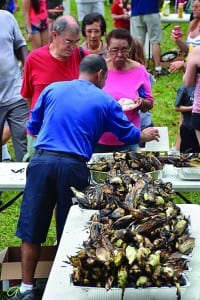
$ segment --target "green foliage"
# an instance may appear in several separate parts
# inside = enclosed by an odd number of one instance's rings
[[[153,87],[153,92],[155,99],[155,104],[152,111],[154,126],[168,126],[169,130],[170,146],[175,145],[177,131],[179,120],[179,113],[175,112],[173,105],[175,98],[177,89],[182,81],[183,73],[172,74],[157,78],[156,82]],[[1,223],[0,232],[0,250],[8,246],[20,245],[19,239],[15,237],[15,233],[20,207],[21,199],[18,199],[12,206],[0,214],[0,225]],[[172,24],[163,31],[162,52],[174,49],[176,49],[176,46],[170,38],[172,27],[177,24]],[[113,28],[113,22],[111,18],[109,1],[105,0],[105,17],[107,25],[107,33]],[[55,241],[56,237],[55,230],[55,218],[53,218],[46,245],[52,245]],[[24,26],[22,7],[16,14],[16,17],[19,23],[21,29],[25,37],[26,37]],[[184,193],[189,199],[195,203],[199,203],[198,197],[198,193]],[[10,192],[5,192],[2,197],[5,204],[16,193]],[[75,0],[70,1],[71,9],[71,15],[77,16],[77,12]],[[187,24],[182,24],[182,30],[186,35],[187,28]],[[175,200],[180,203],[180,198],[175,197]],[[12,152],[11,142],[9,146]],[[148,64],[152,67],[152,63]],[[168,68],[168,64],[164,66]]]

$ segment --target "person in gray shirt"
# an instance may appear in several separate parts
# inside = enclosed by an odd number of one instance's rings
[[[21,71],[19,65],[19,61],[21,61],[23,66],[28,52],[25,40],[20,30],[16,20],[12,14],[4,9],[6,1],[0,1],[0,77],[0,146],[0,162],[2,159],[2,134],[5,120],[7,120],[9,127],[10,127],[14,150],[17,161],[22,161],[23,157],[26,152],[26,122],[28,111],[28,107],[26,102],[20,94],[22,78]]]

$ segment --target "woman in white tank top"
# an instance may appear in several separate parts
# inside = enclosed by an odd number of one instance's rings
[[[181,37],[177,38],[173,30],[172,29],[172,34],[171,36],[181,51],[185,53],[186,55],[190,52],[192,48],[200,45],[200,0],[194,0],[192,7],[193,16],[193,20],[189,23],[188,33],[187,37],[186,42],[182,41]],[[171,63],[169,67],[170,72],[174,72],[184,67],[185,66],[185,62],[186,61],[182,60],[180,61],[176,61]]]

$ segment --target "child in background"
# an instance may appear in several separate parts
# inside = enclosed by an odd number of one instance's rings
[[[114,27],[117,28],[124,28],[128,30],[130,29],[130,14],[131,8],[129,2],[129,0],[115,0],[111,7],[111,11],[112,17],[114,21]]]
[[[181,85],[178,90],[177,93],[176,99],[174,104],[175,110],[176,111],[181,112],[182,116],[179,131],[180,129],[180,152],[183,153],[199,153],[200,151],[199,144],[196,136],[195,131],[192,127],[192,111],[194,96],[194,91],[195,87],[187,87],[183,85]]]
[[[43,46],[47,44],[49,39],[48,28],[48,15],[47,4],[47,0],[22,0],[22,5],[24,18],[25,26],[27,33],[27,41],[31,42],[32,46],[32,50]]]
[[[144,65],[146,64],[145,59],[144,49],[142,44],[141,44],[139,40],[135,39],[133,39],[132,47],[131,48],[130,57],[135,60],[139,62]],[[152,119],[152,115],[150,111],[145,112],[141,112],[140,110],[140,122],[141,130],[148,127],[152,127],[153,125]],[[140,97],[145,99],[146,96],[144,91],[143,88],[140,88],[139,91],[139,95]],[[149,73],[149,78],[152,86],[156,81],[152,74]],[[145,146],[145,144],[140,144],[139,146],[140,148],[144,148]]]

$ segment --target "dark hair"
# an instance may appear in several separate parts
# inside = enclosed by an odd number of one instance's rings
[[[85,32],[86,26],[86,25],[90,25],[94,23],[95,22],[100,22],[101,34],[102,37],[106,32],[106,23],[104,18],[101,14],[97,13],[91,13],[86,15],[85,15],[82,21],[82,34],[85,38],[86,34]]]
[[[31,3],[35,12],[38,13],[39,13],[39,0],[31,0]]]
[[[129,31],[126,29],[122,28],[118,28],[116,29],[112,29],[114,30],[110,31],[106,37],[106,42],[109,47],[110,43],[110,40],[113,38],[118,39],[122,39],[127,40],[130,47],[131,47],[132,43],[132,38]]]
[[[57,32],[58,35],[61,35],[63,32],[68,31],[73,32],[71,33],[79,34],[80,32],[80,27],[78,22],[75,18],[73,19],[77,21],[76,22],[77,26],[73,24],[72,26],[69,22],[68,23],[65,17],[63,16],[60,17],[58,17],[53,23],[53,30]]]
[[[82,59],[82,60],[80,64],[80,73],[86,73],[93,74],[98,72],[101,70],[103,70],[105,74],[107,71],[107,65],[105,59],[101,56],[97,54],[91,54],[86,56]]]

